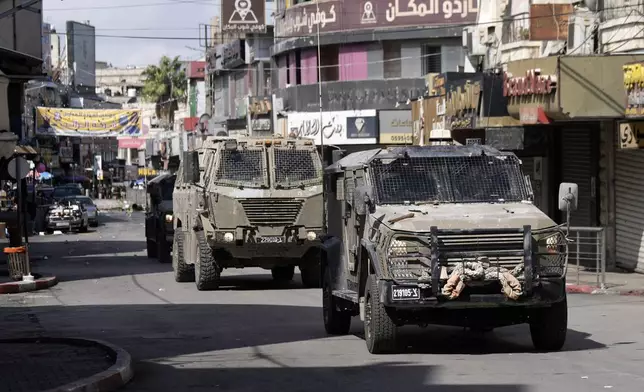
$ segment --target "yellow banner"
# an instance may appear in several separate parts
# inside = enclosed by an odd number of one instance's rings
[[[37,107],[37,125],[36,132],[40,135],[65,136],[81,136],[102,137],[125,136],[141,136],[142,124],[141,111],[137,109],[72,109]]]

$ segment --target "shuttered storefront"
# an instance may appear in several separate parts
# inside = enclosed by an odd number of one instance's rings
[[[597,161],[593,159],[596,155],[594,151],[595,146],[593,142],[594,138],[593,129],[589,126],[581,125],[577,127],[569,127],[561,129],[561,182],[570,182],[578,184],[579,192],[578,207],[576,211],[571,214],[571,225],[585,227],[596,226],[596,177]],[[555,192],[558,192],[558,186]]]
[[[616,152],[615,159],[615,186],[616,228],[616,265],[630,270],[636,269],[640,272],[644,272],[644,150],[621,150]]]

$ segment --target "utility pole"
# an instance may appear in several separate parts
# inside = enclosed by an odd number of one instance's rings
[[[320,33],[320,27],[319,23],[316,23],[317,37],[317,57],[318,79],[318,92],[319,114],[319,125],[318,129],[320,134],[320,150],[323,162],[325,161],[324,142],[323,125],[322,92],[322,81],[321,56]],[[326,207],[322,209],[322,219],[323,227],[326,233],[327,228],[326,213]],[[316,1],[316,15],[320,16],[319,1]],[[326,206],[326,190],[323,190],[323,206]]]

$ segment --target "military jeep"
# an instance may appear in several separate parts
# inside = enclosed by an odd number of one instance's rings
[[[159,262],[166,263],[171,263],[172,244],[174,237],[172,201],[176,175],[170,174],[161,174],[148,182],[147,187],[147,192],[149,196],[149,202],[148,209],[145,214],[145,228],[147,251],[148,258],[157,258]]]
[[[319,247],[323,229],[322,163],[312,141],[280,138],[262,139],[247,137],[232,138],[212,136],[205,139],[199,150],[186,153],[181,163],[174,194],[174,221],[175,229],[173,263],[176,281],[195,281],[198,290],[218,289],[223,268],[258,267],[271,270],[273,279],[281,283],[293,280],[295,267],[299,267],[303,284],[307,287],[321,287]]]
[[[325,329],[330,334],[348,334],[352,317],[359,315],[364,324],[366,344],[371,353],[396,352],[398,326],[438,324],[463,327],[482,332],[518,323],[529,323],[534,346],[540,350],[559,350],[564,343],[567,329],[567,308],[565,276],[568,253],[567,223],[559,226],[532,203],[532,190],[529,178],[523,175],[518,157],[486,146],[415,146],[371,150],[354,153],[340,159],[325,170],[325,182],[327,195],[328,233],[322,244],[323,310]],[[570,212],[577,208],[578,185],[565,183],[560,186],[559,209]]]

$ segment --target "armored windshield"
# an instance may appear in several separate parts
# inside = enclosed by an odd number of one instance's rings
[[[267,172],[267,156],[264,148],[244,148],[233,150],[222,149],[215,176],[215,182],[222,185],[227,185],[257,188],[262,188],[267,187],[268,183]]]
[[[370,165],[370,176],[374,185],[376,199],[379,204],[428,203],[447,203],[516,202],[530,199],[530,194],[521,171],[519,159],[514,155],[492,156],[479,156],[398,158],[393,160],[375,159]]]
[[[289,188],[312,184],[321,183],[322,179],[322,170],[320,158],[315,150],[309,149],[277,148],[273,150],[274,156],[275,188]]]

